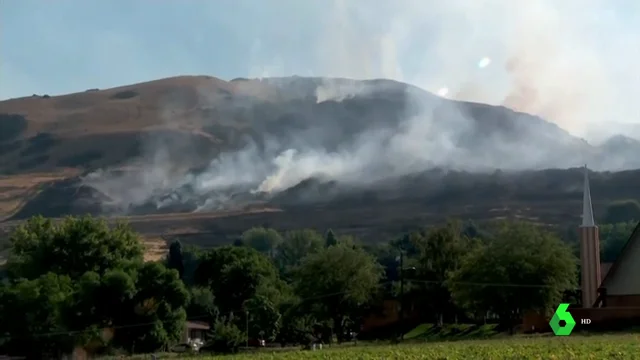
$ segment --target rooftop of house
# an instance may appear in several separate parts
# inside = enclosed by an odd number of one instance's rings
[[[613,264],[614,263],[608,262],[606,263],[601,263],[601,277],[600,279],[601,283],[603,282],[606,276],[611,268]]]
[[[189,321],[187,321],[186,326],[187,329],[204,330],[209,330],[210,328],[211,327],[207,324],[203,322]]]
[[[606,272],[601,268],[601,272],[606,274],[601,283],[601,287],[606,288],[609,295],[640,295],[640,279],[637,277],[640,270],[640,261],[637,260],[640,258],[640,223],[638,223],[615,261]]]

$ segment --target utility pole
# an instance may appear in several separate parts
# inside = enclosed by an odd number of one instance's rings
[[[401,333],[401,340],[403,340],[404,336],[404,331],[403,333],[402,328],[404,317],[404,262],[404,252],[401,248],[400,253],[400,271],[399,275],[400,279],[400,314],[399,314]]]
[[[245,310],[246,330],[246,346],[248,349],[249,345],[249,314],[248,310]]]
[[[407,268],[404,267],[404,249],[400,247],[400,255],[395,259],[399,261],[399,270],[400,290],[399,303],[400,301],[399,308],[399,321],[400,329],[402,329],[404,318],[404,292],[405,272],[406,270],[415,271],[416,269],[415,267],[411,267]],[[400,340],[404,340],[404,333],[402,332],[400,336]]]

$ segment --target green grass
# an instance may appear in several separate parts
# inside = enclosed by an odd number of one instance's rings
[[[495,329],[497,325],[493,324],[479,325],[469,324],[447,324],[441,327],[439,327],[434,324],[422,324],[412,330],[404,335],[404,340],[427,340],[431,341],[440,340],[459,340],[482,339],[490,338],[499,334]]]
[[[259,353],[201,357],[199,359],[242,360],[257,360],[280,359],[284,360],[311,359],[362,360],[385,359],[411,360],[424,359],[449,360],[493,359],[497,360],[510,359],[516,360],[539,359],[555,359],[559,360],[574,359],[640,359],[640,336],[628,334],[629,335],[606,335],[558,337],[550,336],[528,337],[514,337],[506,339],[445,342],[430,342],[419,344],[354,346],[326,347],[322,350],[314,351],[263,351]]]

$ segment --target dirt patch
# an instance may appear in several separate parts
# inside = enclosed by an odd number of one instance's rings
[[[145,250],[144,257],[145,261],[160,261],[166,258],[168,251],[168,247],[166,242],[163,238],[159,237],[147,237],[143,239],[143,243]]]

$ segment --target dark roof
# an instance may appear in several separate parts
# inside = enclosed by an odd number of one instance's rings
[[[600,283],[602,283],[604,280],[610,269],[613,264],[612,262],[602,262],[600,263],[601,269]]]
[[[639,241],[640,237],[640,223],[639,221],[632,233],[627,241],[621,250],[618,256],[612,265],[604,278],[601,283],[601,286],[605,286],[606,282],[615,276],[615,274],[620,265],[624,260],[625,262],[628,255],[628,249],[635,243]]]
[[[186,328],[189,329],[209,330],[210,328],[211,327],[207,324],[203,322],[187,321],[186,324]]]

